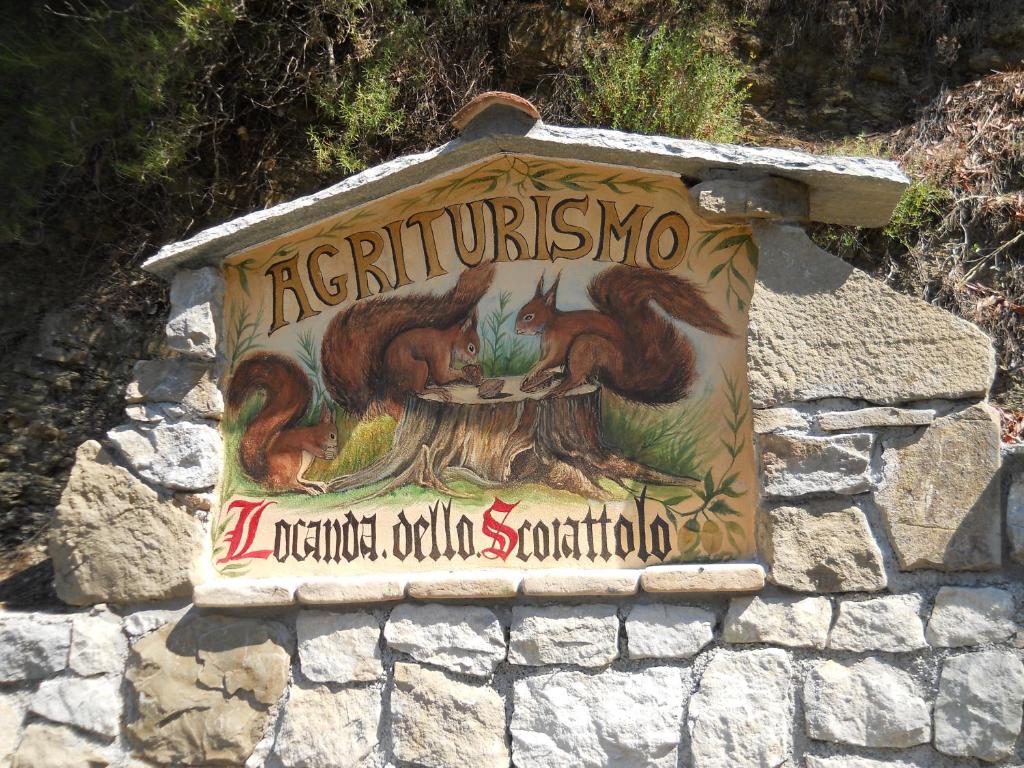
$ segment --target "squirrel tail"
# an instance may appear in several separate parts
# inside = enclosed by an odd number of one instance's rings
[[[263,405],[245,430],[240,443],[240,462],[244,471],[259,483],[266,478],[268,470],[267,460],[268,448],[272,440],[285,429],[296,424],[306,410],[312,397],[311,381],[296,362],[268,351],[249,354],[234,368],[227,389],[227,405],[234,413],[255,393],[262,392],[265,397]]]
[[[627,363],[632,373],[628,381],[614,382],[611,388],[626,398],[648,403],[670,403],[681,399],[689,389],[695,370],[695,357],[691,344],[675,325],[652,307],[652,303],[657,304],[669,316],[708,333],[730,337],[735,335],[716,310],[708,304],[702,289],[691,281],[675,275],[616,265],[602,272],[592,279],[588,289],[591,300],[600,311],[620,322],[634,342],[627,350]]]
[[[384,354],[389,343],[403,332],[415,328],[448,328],[463,320],[471,313],[490,286],[495,271],[492,263],[464,270],[453,288],[442,295],[418,294],[379,297],[357,302],[333,317],[324,333],[321,351],[322,377],[326,390],[334,401],[356,415],[363,415],[377,402],[389,400],[401,405],[405,394],[394,390],[389,384],[383,365]]]

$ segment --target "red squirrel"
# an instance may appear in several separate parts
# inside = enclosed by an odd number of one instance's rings
[[[409,395],[432,393],[446,399],[450,397],[444,386],[456,382],[480,383],[480,368],[475,363],[481,346],[477,328],[477,305],[490,286],[495,271],[492,263],[465,270],[452,289],[441,295],[419,294],[379,297],[353,304],[333,317],[324,333],[321,350],[322,374],[326,389],[334,401],[357,416],[385,412],[399,420]],[[464,363],[462,368],[455,368],[457,362]]]
[[[280,355],[266,352],[249,354],[234,368],[227,389],[227,404],[235,413],[255,392],[263,391],[266,400],[255,417],[246,428],[241,439],[239,455],[241,465],[246,474],[269,490],[278,491],[294,490],[314,494],[327,491],[326,484],[303,477],[315,458],[331,460],[336,456],[338,447],[337,430],[330,407],[325,404],[321,408],[318,422],[311,426],[297,426],[298,422],[306,411],[312,397],[312,389],[309,379],[298,364]]]
[[[473,268],[462,273],[455,287],[442,296],[418,295],[378,298],[358,303],[336,314],[325,331],[321,349],[322,377],[331,398],[357,416],[384,411],[398,418],[408,395],[434,393],[445,399],[451,398],[444,386],[457,381],[479,382],[481,372],[474,364],[480,348],[476,306],[493,279],[493,266]],[[328,485],[303,477],[314,458],[333,459],[338,450],[337,432],[329,406],[322,407],[319,424],[307,427],[296,426],[312,399],[311,383],[298,364],[279,354],[263,352],[248,355],[234,369],[227,389],[228,406],[236,411],[257,391],[265,392],[265,402],[243,434],[240,446],[240,462],[245,473],[271,491],[297,490],[309,493],[325,493]],[[465,365],[456,370],[455,361]]]
[[[542,274],[533,298],[518,311],[515,323],[516,334],[541,336],[541,357],[524,379],[521,390],[528,392],[542,389],[552,368],[565,367],[565,378],[544,396],[556,398],[585,383],[597,383],[628,400],[649,404],[673,403],[686,396],[695,374],[695,353],[687,337],[657,309],[700,330],[723,336],[734,336],[717,312],[706,302],[702,289],[682,277],[632,267],[614,266],[594,276],[587,289],[595,310],[562,311],[556,308],[559,276],[546,291]]]

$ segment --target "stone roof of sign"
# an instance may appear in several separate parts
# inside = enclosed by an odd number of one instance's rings
[[[485,158],[508,153],[606,163],[678,173],[691,183],[727,176],[732,179],[779,177],[802,183],[807,189],[809,221],[877,228],[886,224],[908,180],[896,163],[869,157],[820,156],[791,150],[719,144],[598,129],[547,125],[509,100],[488,94],[493,103],[477,107],[457,138],[431,151],[400,157],[350,177],[319,192],[252,213],[202,231],[189,239],[165,246],[144,264],[145,269],[165,276],[178,267],[216,264],[233,254],[319,220]]]

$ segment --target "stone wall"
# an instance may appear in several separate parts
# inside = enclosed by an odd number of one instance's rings
[[[667,597],[624,587],[619,597],[536,598],[512,581],[511,597],[441,600],[443,589],[429,599],[374,605],[300,607],[285,584],[238,594],[248,606],[206,610],[189,603],[207,555],[206,519],[219,467],[221,397],[216,385],[220,279],[215,269],[182,270],[172,284],[167,359],[141,362],[127,394],[129,423],[82,447],[55,521],[51,547],[61,599],[80,608],[57,613],[0,613],[0,765],[23,767],[188,765],[437,767],[682,766],[806,766],[810,768],[916,768],[1024,764],[1020,737],[1024,686],[1019,606],[1024,606],[1024,459],[1000,448],[997,420],[984,401],[993,373],[992,347],[980,331],[924,303],[900,296],[813,246],[797,226],[758,224],[761,272],[751,314],[749,359],[763,498],[757,538],[769,585],[741,598],[713,590]]]

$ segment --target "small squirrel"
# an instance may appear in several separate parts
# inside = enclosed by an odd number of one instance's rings
[[[261,352],[247,355],[234,369],[227,387],[227,405],[235,412],[255,393],[262,392],[266,395],[263,405],[243,433],[240,445],[240,463],[247,475],[271,491],[291,490],[317,494],[327,491],[326,484],[304,478],[314,458],[331,460],[337,455],[338,443],[337,430],[330,407],[326,403],[321,407],[318,423],[311,426],[296,426],[312,400],[312,389],[309,379],[298,364],[278,354]]]
[[[646,404],[663,404],[678,401],[686,395],[695,375],[695,353],[687,337],[652,304],[670,316],[706,332],[729,337],[734,335],[716,311],[706,302],[702,289],[682,277],[617,265],[594,276],[587,289],[596,310],[559,311],[556,306],[560,274],[546,291],[542,274],[533,298],[518,311],[514,326],[518,335],[541,335],[541,357],[526,376],[521,387],[524,393],[541,389],[549,379],[551,369],[564,365],[565,378],[545,395],[557,398],[586,382],[598,383],[625,399]]]
[[[454,287],[443,295],[417,294],[376,298],[356,303],[333,317],[324,333],[321,350],[322,376],[327,391],[333,400],[354,415],[387,413],[399,420],[409,395],[433,393],[446,400],[451,398],[446,385],[461,381],[478,385],[482,373],[475,363],[481,345],[477,329],[477,305],[490,286],[495,271],[492,263],[464,270]],[[453,367],[456,362],[464,363],[460,370]]]

